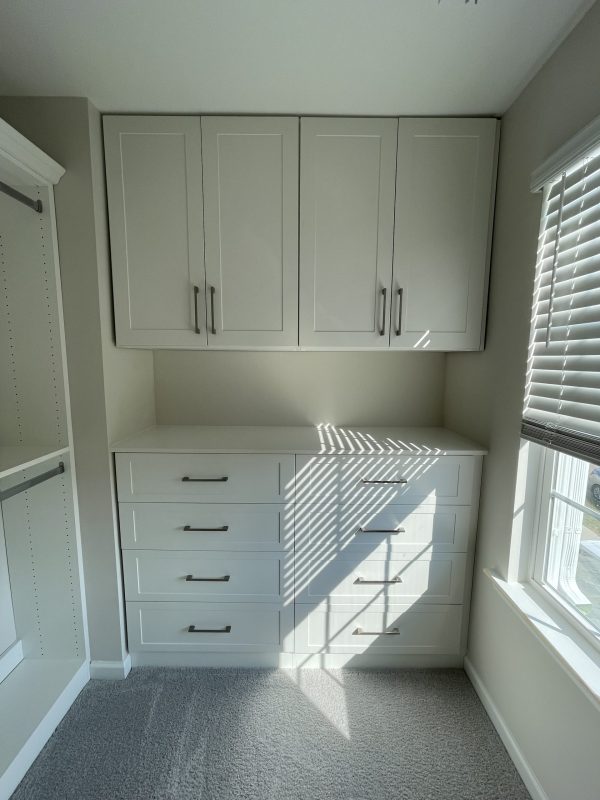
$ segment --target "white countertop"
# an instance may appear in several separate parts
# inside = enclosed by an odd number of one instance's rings
[[[113,452],[187,453],[285,453],[315,455],[322,454],[360,454],[465,455],[483,455],[487,452],[484,447],[445,428],[395,428],[354,426],[350,427],[339,427],[323,424],[314,427],[236,426],[158,426],[149,428],[115,443],[112,447]]]

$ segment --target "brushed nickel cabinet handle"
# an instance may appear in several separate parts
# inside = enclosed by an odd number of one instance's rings
[[[398,627],[394,627],[388,630],[378,631],[368,631],[364,630],[360,627],[358,627],[353,631],[352,635],[378,636],[383,635],[399,635],[400,631]]]
[[[197,628],[193,625],[190,625],[187,630],[188,633],[208,633],[212,634],[231,633],[232,625],[227,625],[222,628],[214,629],[203,629]]]
[[[400,336],[402,327],[403,297],[403,289],[398,287],[397,292],[397,308],[398,312],[397,323],[395,331],[395,336]]]
[[[372,533],[376,533],[394,535],[405,532],[405,528],[391,529],[368,529],[361,527],[356,530],[354,535]]]
[[[210,577],[206,578],[200,577],[195,577],[189,573],[185,578],[186,582],[229,582],[230,578],[230,575],[225,575],[221,577]]]
[[[228,482],[228,476],[219,477],[215,478],[194,478],[187,476],[183,476],[181,479],[182,482]]]
[[[185,525],[183,529],[186,532],[227,532],[230,526],[226,525],[219,527],[208,527],[210,528],[193,527],[189,525]]]
[[[217,333],[215,323],[215,313],[214,306],[215,294],[216,290],[214,286],[210,286],[210,295],[211,317],[211,332],[214,336]]]
[[[402,579],[398,576],[394,577],[395,578],[384,580],[370,580],[359,577],[355,578],[354,584],[374,585],[391,584],[401,583]]]
[[[385,336],[386,319],[387,297],[387,289],[382,287],[381,292],[383,300],[382,317],[382,324],[379,330],[379,336]]]
[[[372,485],[389,484],[406,484],[409,482],[405,479],[389,480],[382,480],[362,478],[360,482],[366,485],[374,484]]]
[[[198,286],[194,284],[193,288],[194,294],[194,326],[196,335],[201,333],[199,323],[199,318],[198,303],[200,290]]]

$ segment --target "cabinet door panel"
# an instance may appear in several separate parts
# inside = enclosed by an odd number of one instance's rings
[[[472,350],[481,348],[486,301],[490,230],[495,176],[497,121],[492,119],[399,119],[398,147],[391,347],[442,350]]]
[[[301,124],[300,345],[310,347],[389,347],[389,299],[393,244],[394,189],[397,120],[388,119],[347,119],[303,118]]]
[[[298,118],[202,117],[207,288],[209,307],[209,347],[248,347],[297,346],[298,338],[298,122]],[[214,334],[212,315],[214,307]]]
[[[206,318],[204,302],[204,259],[200,120],[192,117],[133,117],[109,116],[104,121],[107,184],[110,225],[117,344],[129,346],[166,347],[198,347],[206,344]]]

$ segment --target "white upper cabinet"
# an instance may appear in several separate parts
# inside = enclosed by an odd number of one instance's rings
[[[366,118],[301,118],[300,254],[300,345],[306,347],[389,348],[390,295],[392,270],[397,120]]]
[[[198,347],[207,344],[205,303],[201,141],[200,119],[196,117],[179,117],[109,116],[104,118],[104,128],[108,201],[110,223],[116,334],[118,345],[145,347]]]
[[[219,116],[107,116],[104,125],[117,345],[130,347],[211,349],[334,349],[475,350],[483,348],[499,123],[493,119],[324,118]]]
[[[493,211],[498,123],[492,119],[399,119],[391,333],[391,348],[442,350],[476,350],[483,347],[489,261],[491,220]]]
[[[202,117],[202,134],[208,346],[218,348],[297,347],[298,338],[298,117]]]

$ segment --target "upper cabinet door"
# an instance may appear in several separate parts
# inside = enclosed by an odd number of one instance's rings
[[[372,348],[389,346],[390,294],[392,263],[397,119],[301,118],[300,266],[300,345],[308,347]]]
[[[298,118],[240,117],[202,117],[202,134],[204,185],[205,249],[207,283],[208,345],[217,348],[297,347],[298,342]]]
[[[492,119],[399,119],[394,253],[394,278],[392,291],[391,347],[442,351],[482,349],[485,317],[496,165],[497,122]]]
[[[200,118],[194,117],[177,117],[109,116],[104,118],[105,150],[117,345],[140,347],[200,347],[207,344],[205,303],[201,146]]]

